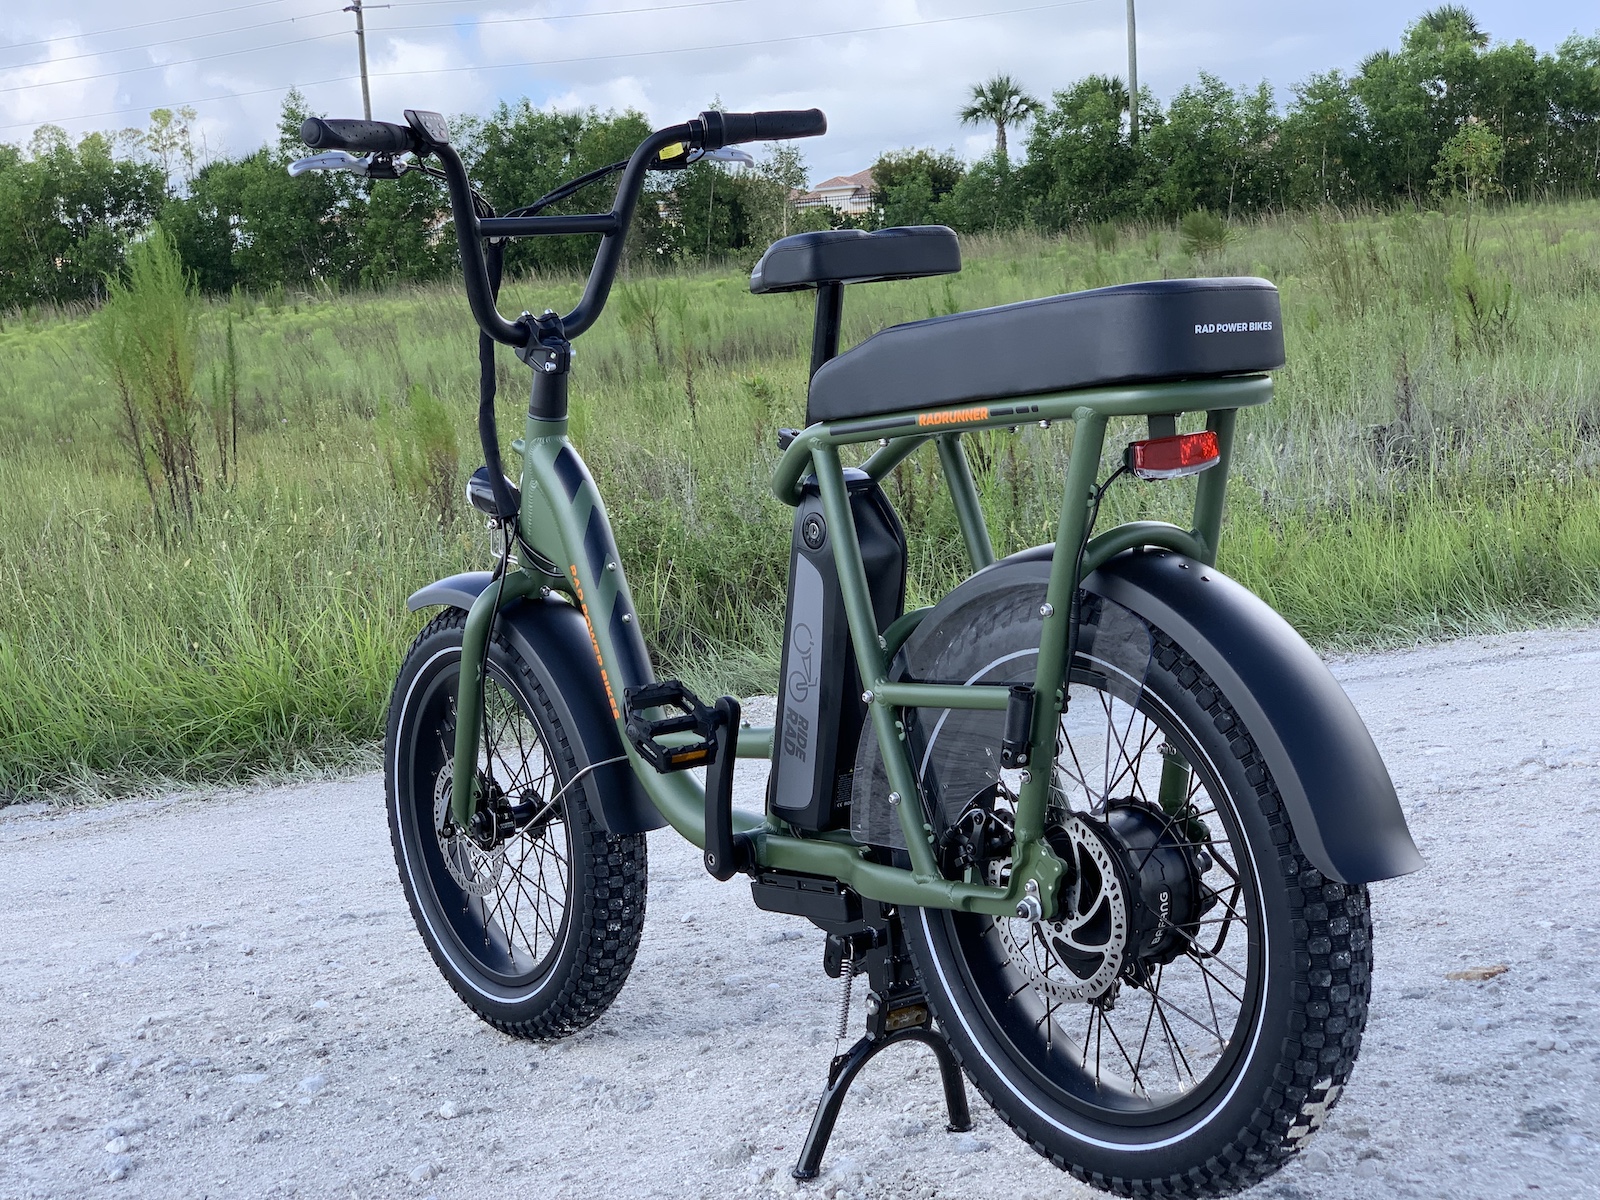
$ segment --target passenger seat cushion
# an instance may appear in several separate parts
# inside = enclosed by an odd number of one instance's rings
[[[823,230],[793,235],[772,244],[751,273],[750,291],[759,294],[815,288],[821,282],[857,283],[923,277],[958,272],[961,268],[959,241],[951,228],[932,225],[889,228],[872,232],[858,229]]]
[[[914,322],[887,328],[819,368],[810,385],[808,423],[965,404],[976,401],[1121,384],[1142,384],[1265,372],[1284,366],[1285,356],[1278,291],[1264,278],[1174,279],[1114,286]]]

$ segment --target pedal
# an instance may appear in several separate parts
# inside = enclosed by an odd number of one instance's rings
[[[668,680],[625,690],[626,731],[630,741],[639,754],[661,774],[713,764],[718,748],[716,710],[708,707],[678,680]],[[691,733],[697,738],[692,742],[667,744],[658,740],[662,736]],[[655,719],[646,718],[642,712],[652,708],[677,709],[677,714]]]
[[[671,680],[625,690],[626,730],[633,747],[658,771],[664,773],[702,766],[706,768],[704,828],[705,832],[704,865],[712,876],[724,882],[753,863],[749,837],[734,834],[732,826],[732,787],[741,710],[737,700],[724,696],[708,707],[679,681]],[[655,719],[644,717],[644,710],[653,708],[677,709],[677,714]],[[693,733],[695,741],[667,744],[659,738]]]

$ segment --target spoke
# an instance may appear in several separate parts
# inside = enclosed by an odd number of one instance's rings
[[[545,910],[554,908],[554,895],[546,879],[546,858],[543,846],[536,848],[535,854],[537,866],[538,882],[534,885],[540,896],[551,902],[550,905],[535,903],[535,915],[537,921],[542,922],[552,941],[556,939],[555,923],[552,919],[554,913]]]
[[[1225,1049],[1226,1044],[1220,1033],[1220,1020],[1218,1016],[1211,986],[1211,977],[1205,969],[1204,964],[1196,961],[1201,970],[1201,976],[1219,1043],[1219,1054]]]
[[[1216,1037],[1220,1044],[1223,1040],[1220,1031],[1220,1021],[1214,1026],[1207,1026],[1200,1020],[1175,1003],[1169,998],[1159,1000],[1163,1011],[1170,1011],[1184,1018],[1206,1033]]]
[[[1122,755],[1124,765],[1115,778],[1110,780],[1107,787],[1107,797],[1116,785],[1131,772],[1134,784],[1141,798],[1148,800],[1138,776],[1137,765],[1154,738],[1160,734],[1159,728],[1153,728],[1148,717],[1144,717],[1146,723],[1141,731],[1141,739],[1135,756],[1129,757],[1126,740],[1122,736],[1118,736],[1118,748]],[[1139,715],[1136,710],[1130,709],[1130,718],[1127,731],[1131,732],[1132,716]]]
[[[1085,1032],[1083,1055],[1083,1063],[1087,1065],[1090,1037],[1095,1029],[1095,1019],[1099,1009],[1091,1003],[1087,1005],[1089,1017]],[[1097,1082],[1098,1080],[1098,1066],[1097,1068]]]
[[[1158,971],[1156,990],[1151,993],[1152,1001],[1167,1037],[1169,1054],[1172,1058],[1175,1076],[1179,1075],[1179,1061],[1182,1061],[1182,1071],[1188,1074],[1192,1083],[1197,1079],[1172,1031],[1159,997],[1161,971]]]
[[[1142,715],[1136,707],[1131,705],[1125,705],[1128,709],[1128,718],[1121,734],[1117,735],[1118,748],[1127,760],[1127,744],[1134,719]],[[1116,733],[1114,724],[1111,732]],[[1148,717],[1144,717],[1146,721],[1148,725]],[[1108,795],[1110,790],[1108,784]]]
[[[1105,1025],[1104,1011],[1098,1007],[1094,1007],[1097,1019],[1095,1030],[1095,1081],[1097,1088],[1100,1084],[1101,1068],[1101,1057],[1103,1038],[1103,1032]]]
[[[530,939],[528,932],[523,927],[519,918],[520,904],[514,899],[511,905],[511,914],[512,930],[508,932],[508,942],[513,932],[519,938],[522,946],[537,961],[537,941],[539,906],[527,896],[522,873],[519,867],[510,867],[508,885],[506,891],[510,894],[513,884],[517,895],[530,900],[535,921],[534,936]]]
[[[1243,998],[1219,978],[1211,973],[1204,960],[1191,951],[1186,953],[1186,957],[1195,962],[1202,972],[1204,976],[1214,983],[1236,1001],[1243,1005]],[[1227,966],[1217,959],[1218,965]],[[1239,974],[1235,970],[1233,974]]]
[[[1100,794],[1102,804],[1109,799],[1109,792],[1111,761],[1111,749],[1115,736],[1115,721],[1113,716],[1109,694],[1104,692],[1098,692],[1106,719],[1106,730],[1103,779],[1104,786]]]
[[[1116,1032],[1113,1024],[1106,1019],[1102,1010],[1101,1017],[1101,1023],[1106,1032],[1110,1033],[1112,1039],[1128,1064],[1133,1075],[1133,1082],[1136,1087],[1145,1092],[1148,1098],[1149,1093],[1143,1082],[1137,1067],[1128,1055],[1126,1050]],[[1097,1047],[1097,1083],[1098,1081],[1098,1045]]]
[[[1087,806],[1093,808],[1093,792],[1087,782],[1086,773],[1078,756],[1076,748],[1071,739],[1070,733],[1065,729],[1065,720],[1059,722],[1058,739],[1065,744],[1072,757],[1073,763],[1077,770],[1076,778],[1083,790]],[[1058,753],[1057,762],[1061,762]]]
[[[1154,1016],[1154,1003],[1152,1002],[1145,1024],[1138,1051],[1137,1064],[1141,1066],[1150,1031],[1152,1027]]]
[[[554,941],[554,931],[550,926],[544,906],[540,901],[540,896],[545,894],[541,886],[528,879],[522,868],[516,868],[513,873],[519,890],[528,901],[531,908],[534,936],[529,940],[524,932],[525,944],[537,962],[538,956],[537,950],[538,932],[542,927]],[[531,886],[533,894],[528,891]]]

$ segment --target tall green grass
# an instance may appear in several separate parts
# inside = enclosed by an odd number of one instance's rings
[[[442,522],[401,463],[416,390],[443,401],[470,469],[476,384],[473,326],[454,289],[232,301],[241,426],[238,474],[224,487],[212,470],[191,531],[160,533],[118,430],[115,396],[87,352],[84,314],[10,315],[0,332],[0,797],[141,786],[149,778],[214,781],[348,760],[379,736],[390,678],[422,618],[405,612],[404,596],[433,578],[488,561],[481,528],[463,502]],[[1263,274],[1282,288],[1290,356],[1273,404],[1242,416],[1221,566],[1264,596],[1320,646],[1353,648],[1600,615],[1600,384],[1588,361],[1600,318],[1600,204],[1508,208],[1483,220],[1469,246],[1460,221],[1437,214],[1335,214],[1255,225],[1197,260],[1170,229],[1096,230],[1094,237],[968,239],[959,277],[849,289],[846,342],[890,323],[1119,281],[1196,274]],[[577,352],[572,433],[604,492],[658,666],[706,691],[768,689],[775,673],[790,516],[768,493],[778,427],[801,424],[811,311],[804,296],[752,297],[735,269],[634,280]],[[1050,539],[1071,432],[1059,428],[971,438],[981,496],[1002,553]],[[926,603],[961,576],[961,543],[931,449],[923,449],[888,484],[912,540],[912,597]],[[1101,521],[1185,512],[1188,486],[1122,483],[1111,492]],[[579,280],[514,280],[502,307],[559,308],[576,298]],[[504,436],[519,432],[526,374],[508,355],[500,368]],[[210,355],[220,356],[228,312],[216,304],[204,322]]]

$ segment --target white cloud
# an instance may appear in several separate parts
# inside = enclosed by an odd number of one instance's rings
[[[499,100],[527,96],[538,107],[642,108],[657,123],[681,120],[717,96],[731,109],[822,106],[830,116],[830,136],[805,146],[815,176],[858,170],[887,147],[928,146],[974,156],[993,144],[986,132],[961,126],[955,115],[971,84],[997,71],[1008,71],[1041,98],[1091,71],[1122,75],[1126,69],[1123,5],[1117,0],[1086,0],[1040,11],[997,15],[1048,0],[761,0],[557,21],[548,16],[645,7],[652,0],[502,0],[498,4],[420,5],[368,11],[374,116],[397,119],[403,107],[486,112]],[[314,108],[335,115],[361,112],[350,16],[325,0],[278,0],[253,8],[196,10],[195,0],[73,0],[67,18],[60,0],[8,0],[0,9],[0,88],[21,87],[0,95],[0,140],[25,144],[37,122],[55,121],[74,133],[143,123],[150,108],[197,101],[201,129],[213,151],[245,152],[275,136],[278,109],[289,85],[299,85]],[[1380,0],[1350,0],[1337,8],[1264,0],[1139,0],[1141,82],[1165,98],[1205,68],[1238,86],[1269,78],[1281,99],[1312,70],[1354,67],[1367,51],[1396,43],[1403,26],[1432,1],[1402,10]],[[1524,0],[1474,0],[1473,9],[1492,34],[1549,48],[1569,32],[1600,24],[1588,4],[1527,5]],[[616,54],[774,39],[917,21],[916,27],[688,53]],[[96,37],[97,31],[170,17],[180,20]],[[232,50],[248,52],[200,62],[183,61]],[[166,68],[115,75],[156,61]],[[973,12],[989,14],[973,20],[941,20]]]

